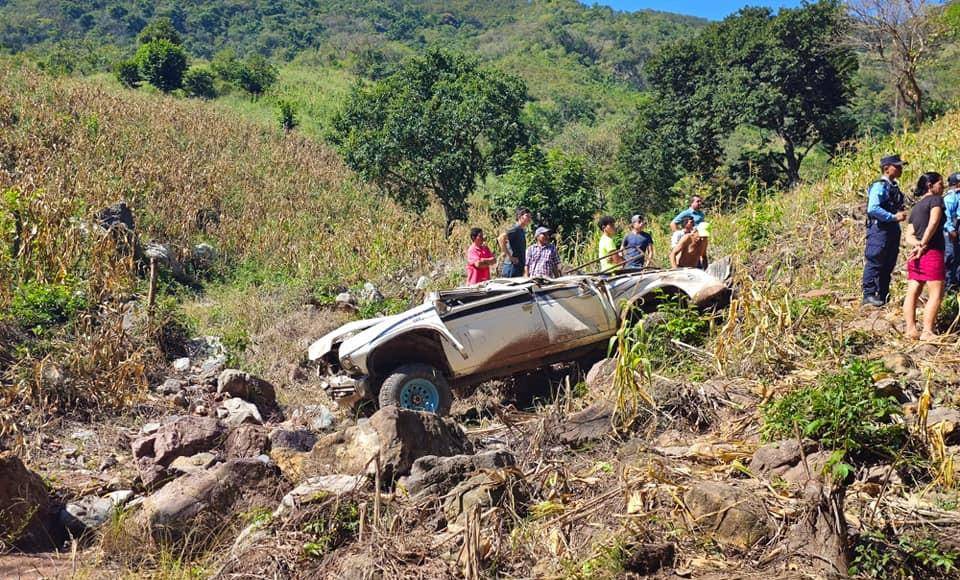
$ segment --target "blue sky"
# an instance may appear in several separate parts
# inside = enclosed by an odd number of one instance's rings
[[[587,0],[587,4],[595,3],[610,6],[616,9],[631,11],[643,9],[650,9],[692,15],[710,19],[719,20],[745,6],[755,6],[759,5],[768,6],[776,9],[782,7],[796,7],[801,4],[801,0],[776,0],[770,1],[758,0],[752,1],[722,0],[703,1],[693,0]]]

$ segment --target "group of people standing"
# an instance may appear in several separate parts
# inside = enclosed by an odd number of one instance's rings
[[[497,245],[500,251],[500,275],[505,278],[518,277],[538,277],[551,278],[560,276],[560,261],[557,249],[551,240],[552,230],[544,226],[537,227],[534,232],[534,243],[527,247],[526,232],[533,220],[532,212],[525,207],[517,210],[515,224],[497,237]],[[630,226],[619,244],[614,240],[617,233],[616,220],[610,216],[602,216],[597,223],[601,233],[598,246],[599,273],[610,273],[623,269],[638,269],[651,265],[654,258],[654,238],[645,230],[646,222],[641,214],[631,216]],[[678,214],[670,223],[672,233],[669,257],[671,267],[693,267],[705,269],[708,264],[707,252],[709,225],[702,210],[703,198],[693,195],[689,207]],[[477,284],[491,279],[491,269],[495,269],[498,259],[488,247],[482,228],[471,228],[470,233],[471,243],[466,252],[467,266],[467,284]]]
[[[532,212],[526,208],[519,208],[516,213],[516,224],[498,236],[497,241],[502,257],[501,276],[506,278],[527,276],[552,278],[560,276],[560,261],[557,249],[551,240],[552,231],[545,226],[537,227],[534,232],[535,242],[527,248],[526,241],[526,230],[533,220]],[[473,227],[470,232],[471,243],[467,251],[467,284],[476,284],[490,279],[491,268],[496,266],[497,259],[486,244],[482,229]]]
[[[902,221],[910,225],[906,241],[910,249],[906,262],[908,283],[903,308],[906,337],[929,341],[936,337],[935,325],[939,307],[946,292],[957,289],[960,278],[960,242],[958,238],[958,207],[960,203],[960,173],[951,173],[945,183],[941,173],[931,171],[920,175],[914,192],[915,202],[910,212],[906,211],[906,199],[897,182],[906,163],[899,155],[889,155],[880,160],[881,177],[872,183],[868,191],[865,261],[862,283],[864,305],[883,306],[888,302],[891,277],[899,255]],[[916,306],[925,287],[928,294],[922,320],[922,329],[917,328]]]

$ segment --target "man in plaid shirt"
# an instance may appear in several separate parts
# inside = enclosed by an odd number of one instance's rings
[[[551,278],[560,276],[560,261],[556,247],[549,242],[550,229],[542,226],[536,229],[535,234],[536,243],[530,246],[526,251],[525,270],[525,275],[529,277],[540,277]]]

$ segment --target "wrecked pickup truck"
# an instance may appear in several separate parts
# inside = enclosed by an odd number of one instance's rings
[[[396,406],[448,415],[453,401],[453,388],[469,386],[603,351],[627,312],[649,310],[651,298],[657,290],[686,296],[691,303],[703,308],[728,297],[727,274],[719,277],[697,269],[686,269],[633,271],[615,275],[570,275],[554,279],[532,278],[496,279],[478,285],[430,293],[423,304],[396,315],[347,323],[310,345],[308,358],[319,363],[324,389],[345,406],[367,400],[378,401],[381,407]]]

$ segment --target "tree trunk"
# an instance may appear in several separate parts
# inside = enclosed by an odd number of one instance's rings
[[[784,153],[786,161],[786,167],[788,182],[788,186],[794,185],[800,180],[799,171],[802,159],[802,156],[798,155],[794,143],[789,139],[784,138]]]

